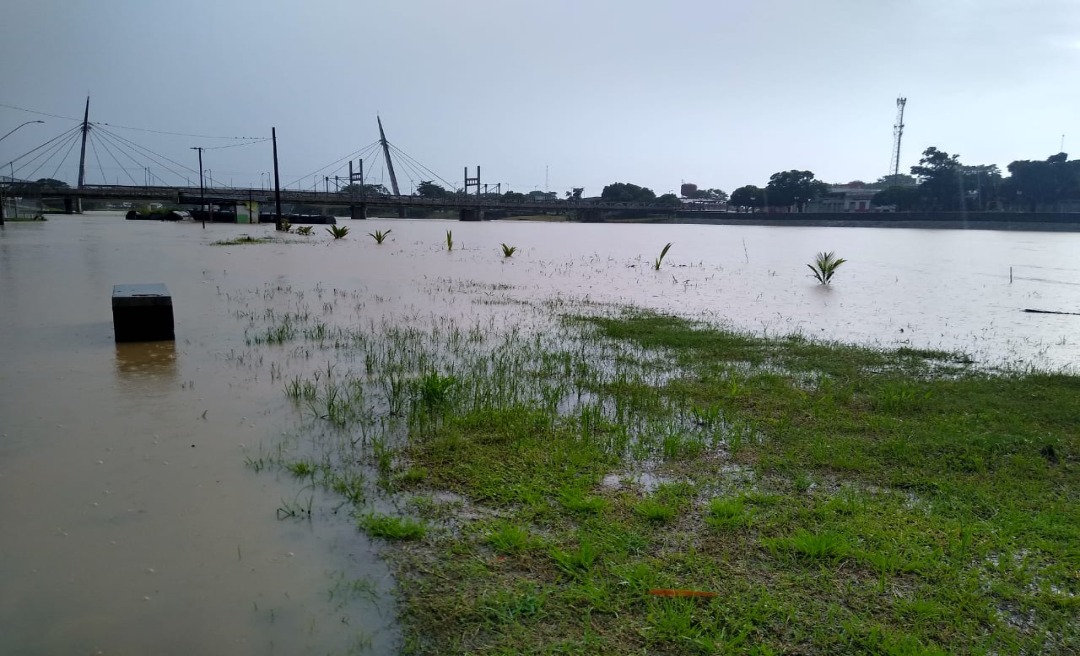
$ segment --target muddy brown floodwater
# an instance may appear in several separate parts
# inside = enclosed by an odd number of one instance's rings
[[[0,230],[0,565],[0,654],[299,654],[394,653],[400,644],[390,574],[373,546],[330,501],[283,472],[249,466],[259,456],[303,437],[304,424],[284,395],[282,379],[321,365],[318,357],[296,358],[286,346],[249,344],[241,315],[300,302],[317,310],[323,294],[344,300],[334,322],[397,321],[513,321],[528,310],[484,300],[496,293],[528,301],[552,297],[643,306],[721,322],[766,335],[791,334],[875,345],[964,350],[983,363],[1075,369],[1080,355],[1080,316],[1024,314],[1023,308],[1080,312],[1080,233],[726,226],[485,223],[397,220],[341,221],[354,231],[337,243],[319,226],[311,237],[288,236],[288,243],[216,247],[209,242],[245,235],[273,235],[272,227],[125,221],[119,213],[90,213],[41,223],[10,223]],[[109,303],[112,284],[163,281],[173,296],[177,342],[115,345]],[[814,284],[805,266],[818,250],[834,250],[848,260],[829,289]],[[313,517],[279,519],[279,509],[313,500]],[[658,272],[651,261],[667,241],[675,243]],[[394,230],[383,246],[365,235],[377,228]],[[500,243],[519,247],[513,258],[502,258]],[[445,230],[453,230],[455,251],[445,250]]]

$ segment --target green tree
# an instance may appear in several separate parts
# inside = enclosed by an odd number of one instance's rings
[[[584,187],[575,187],[570,191],[566,191],[566,198],[573,200],[581,200]]]
[[[690,193],[687,197],[692,199],[719,202],[724,202],[728,200],[728,194],[722,190],[717,188],[718,189],[700,189]]]
[[[921,198],[919,189],[914,186],[900,186],[899,185],[889,187],[878,192],[871,198],[871,206],[880,207],[892,206],[897,211],[901,212],[916,209],[920,206]]]
[[[1015,161],[1006,166],[1011,176],[1002,183],[1002,196],[1006,196],[1020,206],[1025,206],[1034,211],[1040,203],[1055,203],[1064,200],[1080,198],[1080,160],[1068,161],[1066,153],[1059,153],[1043,161],[1031,161],[1025,160]]]
[[[53,189],[65,189],[69,188],[69,184],[60,180],[49,178],[42,178],[35,181],[34,184],[40,188]]]
[[[432,181],[420,181],[416,188],[417,195],[423,198],[436,199],[442,199],[447,197],[449,193],[446,189]]]
[[[381,184],[365,184],[361,189],[361,185],[353,183],[340,188],[339,192],[350,194],[372,196],[389,195],[389,191]]]
[[[873,187],[885,188],[897,186],[900,187],[913,187],[917,185],[917,181],[915,177],[907,174],[899,173],[895,175],[887,175],[880,178],[874,183]]]
[[[919,165],[911,167],[911,172],[917,179],[924,209],[933,210],[958,210],[965,206],[965,194],[963,189],[962,166],[959,160],[959,155],[951,155],[934,147],[929,147],[923,153]]]
[[[756,208],[764,207],[764,190],[754,185],[745,185],[734,190],[731,194],[728,200],[729,204],[734,205],[739,208],[744,207],[748,208],[752,211]]]
[[[613,183],[606,186],[603,190],[601,195],[601,199],[608,202],[641,203],[650,203],[656,200],[656,195],[652,190],[629,183]]]
[[[676,208],[681,206],[681,202],[678,197],[678,196],[673,193],[667,193],[656,198],[655,203],[659,206],[671,208]]]
[[[812,171],[791,170],[772,174],[766,188],[769,199],[769,204],[773,206],[788,206],[795,205],[798,212],[802,212],[805,205],[809,201],[828,193],[828,185],[816,179]]]

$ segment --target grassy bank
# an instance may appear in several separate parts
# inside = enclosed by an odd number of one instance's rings
[[[905,349],[887,352],[787,338],[763,339],[645,313],[563,318],[558,329],[531,334],[488,326],[414,328],[387,324],[364,332],[332,328],[307,317],[285,316],[286,335],[272,326],[251,328],[250,344],[303,339],[340,354],[322,373],[286,381],[285,391],[308,420],[329,430],[305,458],[279,463],[350,501],[361,529],[392,542],[387,554],[397,564],[407,652],[435,653],[704,653],[1066,653],[1080,648],[1080,480],[1077,474],[1080,378],[1055,374],[979,371],[963,355]],[[373,499],[385,495],[398,501],[395,513]]]

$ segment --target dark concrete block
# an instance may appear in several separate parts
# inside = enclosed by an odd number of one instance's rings
[[[117,285],[113,286],[112,304],[115,338],[116,342],[175,340],[172,301],[167,288],[163,283]]]

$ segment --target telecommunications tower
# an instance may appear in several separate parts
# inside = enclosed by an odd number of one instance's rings
[[[889,171],[889,175],[893,176],[892,180],[895,184],[899,172],[901,149],[901,145],[904,128],[904,114],[907,98],[900,97],[896,99],[897,111],[897,117],[894,126],[894,133],[892,153]]]

